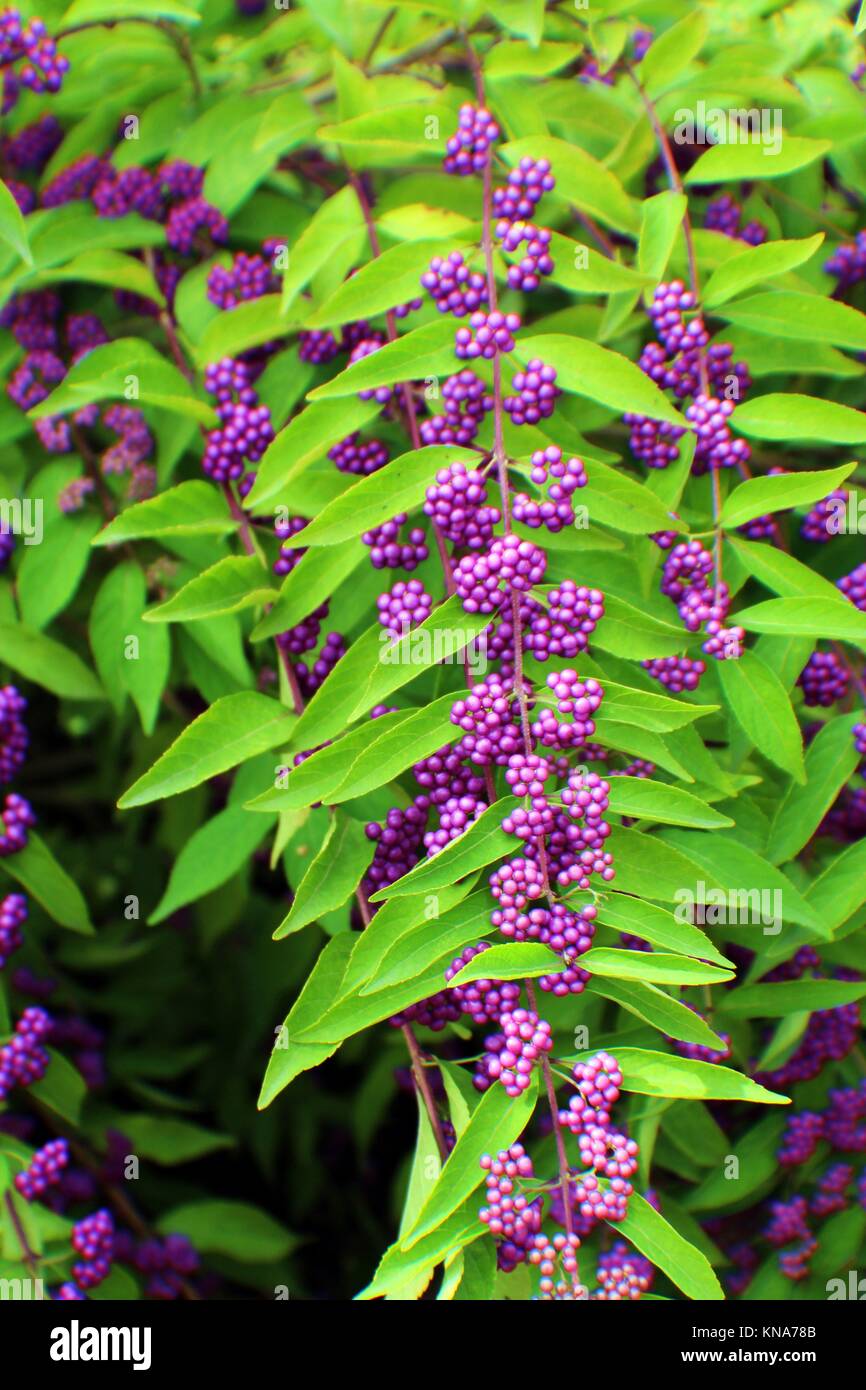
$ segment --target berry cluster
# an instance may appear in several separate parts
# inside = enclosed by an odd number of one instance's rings
[[[705,211],[704,226],[709,230],[715,230],[731,238],[740,240],[752,246],[762,245],[767,239],[767,230],[761,223],[754,219],[742,225],[743,209],[730,194],[723,194],[709,202]]]
[[[149,1237],[137,1242],[127,1231],[118,1231],[114,1239],[114,1259],[130,1266],[145,1277],[144,1290],[146,1297],[167,1301],[177,1299],[187,1279],[198,1270],[200,1262],[198,1254],[187,1237],[173,1233],[163,1238]]]
[[[252,386],[250,368],[240,359],[224,358],[208,368],[205,375],[206,390],[217,399],[216,412],[221,425],[208,433],[202,463],[203,470],[218,483],[225,484],[242,476],[247,462],[259,461],[274,436],[269,407],[260,404],[258,395]]]
[[[0,12],[0,67],[4,68],[3,113],[7,113],[17,100],[18,90],[21,85],[36,93],[55,93],[59,91],[70,62],[57,52],[55,41],[48,35],[44,21],[35,17],[25,24],[18,10],[10,7]],[[13,64],[21,64],[14,70]]]
[[[576,1063],[572,1073],[577,1092],[570,1097],[567,1108],[559,1111],[559,1122],[577,1136],[582,1166],[585,1170],[575,1183],[574,1196],[579,1214],[593,1224],[600,1220],[621,1221],[626,1217],[628,1199],[634,1191],[630,1179],[637,1170],[638,1147],[636,1142],[611,1127],[611,1111],[621,1094],[622,1073],[615,1059],[609,1053],[599,1052],[587,1060]],[[600,1176],[607,1180],[603,1188],[599,1181]]]
[[[421,422],[420,431],[423,444],[448,444],[467,445],[473,443],[485,414],[493,409],[494,402],[481,379],[468,367],[445,379],[442,387],[443,413],[433,415]]]
[[[363,533],[362,540],[370,549],[370,560],[375,568],[402,568],[412,572],[428,557],[429,552],[424,529],[411,526],[405,534],[405,539],[401,539],[401,531],[408,519],[407,513],[400,513],[388,521],[370,531]]]
[[[866,561],[855,569],[851,574],[844,576],[837,581],[837,586],[844,595],[861,611],[866,612]]]
[[[399,581],[386,593],[379,596],[377,602],[379,621],[389,634],[395,637],[400,637],[427,618],[432,610],[432,599],[419,580]]]
[[[512,390],[517,394],[505,397],[503,404],[514,425],[535,424],[553,414],[556,397],[561,393],[555,385],[557,373],[553,367],[545,365],[540,359],[535,358],[530,360],[526,369],[515,373],[512,382]]]
[[[230,267],[217,264],[209,272],[207,280],[207,298],[221,310],[229,310],[244,302],[259,298],[276,290],[279,283],[272,262],[259,255],[240,252],[233,256]]]
[[[847,696],[850,683],[850,674],[844,663],[835,652],[814,651],[798,678],[797,684],[802,688],[806,705],[828,707]]]
[[[103,1208],[79,1221],[74,1226],[70,1237],[73,1248],[81,1258],[72,1267],[73,1280],[81,1291],[96,1287],[108,1277],[113,1262],[115,1230],[113,1218],[108,1210]]]
[[[483,107],[476,107],[466,102],[460,109],[457,132],[446,141],[446,156],[442,164],[446,172],[463,176],[481,172],[491,157],[492,145],[500,138],[500,129],[489,111]]]
[[[51,1187],[59,1183],[63,1173],[69,1162],[69,1148],[65,1139],[57,1139],[46,1144],[34,1153],[27,1168],[16,1175],[14,1180],[16,1189],[26,1200],[31,1202],[42,1196]]]
[[[387,446],[377,439],[361,440],[359,433],[355,432],[334,445],[327,455],[339,471],[367,477],[385,465],[389,459]]]
[[[0,970],[4,967],[11,955],[23,945],[23,926],[27,919],[28,913],[27,899],[20,893],[11,893],[0,899]]]
[[[13,685],[0,686],[0,782],[9,783],[24,764],[28,746],[28,733],[22,717],[27,706],[26,700]]]
[[[835,490],[812,507],[802,520],[800,532],[803,539],[817,543],[825,543],[830,540],[834,532],[830,524],[841,508],[847,507],[849,494],[846,490],[841,488]]]
[[[462,253],[455,251],[444,257],[434,257],[431,261],[429,268],[421,277],[420,284],[430,295],[440,313],[450,313],[459,318],[475,312],[488,301],[486,277],[480,272],[471,270],[466,264]]]
[[[494,526],[500,521],[500,510],[488,504],[484,477],[480,471],[467,469],[464,463],[456,462],[438,471],[434,482],[427,488],[424,509],[443,535],[461,549],[478,550],[492,542]]]
[[[658,285],[647,311],[659,338],[646,346],[638,364],[661,388],[670,390],[679,402],[692,398],[684,413],[698,438],[692,470],[697,474],[728,467],[743,467],[751,454],[746,441],[732,437],[730,426],[735,401],[740,401],[751,383],[745,363],[733,361],[730,343],[709,344],[709,335],[697,308],[694,293],[677,280]],[[652,467],[665,468],[678,457],[678,441],[684,432],[682,428],[629,411],[624,417],[631,430],[630,443],[634,456]]]
[[[866,230],[861,230],[853,243],[844,243],[838,246],[835,252],[824,263],[823,268],[826,273],[834,277],[837,281],[835,293],[839,294],[848,289],[866,277]]]
[[[25,1009],[16,1023],[14,1034],[8,1042],[0,1048],[0,1101],[5,1100],[13,1087],[30,1085],[42,1078],[49,1066],[50,1058],[43,1044],[52,1029],[52,1019],[46,1011],[36,1006],[32,1006]]]

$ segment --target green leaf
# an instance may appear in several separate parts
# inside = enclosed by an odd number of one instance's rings
[[[857,467],[856,461],[834,469],[758,477],[744,481],[731,492],[724,503],[721,514],[722,525],[729,527],[739,526],[761,515],[812,503],[826,497],[843,483]]]
[[[607,848],[613,853],[616,865],[616,884],[620,891],[660,901],[678,902],[681,889],[701,877],[702,872],[694,861],[678,849],[668,844],[655,833],[649,834],[621,827],[613,827]],[[668,833],[685,834],[690,847],[693,841],[702,844],[707,837],[702,834],[682,832],[660,832],[666,837]]]
[[[859,716],[848,714],[831,720],[820,730],[807,749],[805,761],[806,782],[804,786],[792,786],[777,807],[770,835],[768,854],[774,863],[782,863],[794,857],[810,839],[842,788],[853,774],[858,760],[851,729]],[[826,920],[821,912],[817,914],[820,923]]]
[[[811,294],[777,290],[754,295],[716,309],[716,313],[727,321],[773,337],[804,339],[810,342],[822,342],[859,351],[866,349],[866,315],[839,301]]]
[[[191,723],[148,771],[118,801],[119,809],[130,809],[178,794],[288,740],[296,718],[274,700],[258,692],[242,691],[222,697]]]
[[[384,105],[337,124],[321,126],[317,134],[319,140],[338,144],[348,162],[360,167],[398,165],[424,162],[444,155],[445,131],[456,123],[454,110],[443,101],[436,103],[429,100],[422,103],[406,103],[395,106]],[[441,136],[431,137],[431,129],[442,132]],[[432,127],[428,123],[434,119],[439,123]]]
[[[512,980],[559,973],[566,968],[565,962],[547,947],[533,942],[495,944],[468,962],[447,984],[450,989],[479,979]]]
[[[657,734],[640,728],[636,725],[608,719],[596,719],[596,731],[599,742],[610,748],[652,761],[660,768],[685,781],[696,781],[670,750],[670,743]],[[675,740],[679,744],[688,731],[680,729]],[[704,746],[698,738],[698,745]]]
[[[555,265],[548,279],[576,294],[607,294],[643,288],[652,282],[649,274],[643,274],[616,260],[612,260],[591,247],[568,238],[555,231],[551,235],[550,252]],[[513,253],[505,253],[510,263],[519,263],[523,253],[519,249]]]
[[[715,270],[706,285],[702,296],[704,305],[708,310],[717,307],[752,286],[789,272],[810,259],[820,247],[824,239],[823,232],[801,240],[780,240],[753,247],[726,261]],[[742,322],[751,327],[745,320],[724,314],[732,322]],[[758,331],[767,332],[768,328],[762,325]]]
[[[155,925],[182,907],[201,898],[227,881],[247,865],[252,855],[270,831],[272,825],[236,807],[227,807],[195,830],[185,842],[173,864],[167,888],[148,919],[149,925]]]
[[[861,1000],[866,994],[866,983],[804,978],[770,984],[740,985],[737,989],[728,993],[719,1003],[719,1012],[736,1017],[783,1018],[795,1013],[832,1009]]]
[[[349,434],[361,429],[380,413],[381,408],[376,401],[344,400],[338,411],[328,401],[310,404],[281,430],[266,451],[256,471],[256,482],[244,502],[244,507],[254,515],[264,505],[280,495],[281,491],[312,463],[324,456],[337,441]]]
[[[724,1293],[705,1255],[683,1237],[637,1192],[629,1198],[627,1215],[623,1221],[617,1222],[613,1229],[630,1241],[680,1289],[690,1298],[698,1300],[724,1300]]]
[[[358,954],[352,961],[352,967],[380,956],[380,962],[369,974],[360,991],[362,995],[368,995],[401,983],[429,970],[446,954],[456,956],[468,945],[477,943],[479,938],[490,932],[490,897],[484,892],[476,892],[444,912],[438,900],[438,893],[431,899],[423,898],[424,919],[401,933],[388,949],[387,941],[396,929],[390,924],[384,936],[378,933],[379,944],[371,956]],[[545,961],[538,953],[528,957],[526,963],[539,965],[540,974],[558,968],[549,953]],[[415,901],[393,899],[385,906]],[[518,961],[513,961],[518,973],[514,978],[521,978]],[[496,969],[496,978],[505,978]],[[378,923],[383,907],[374,920]],[[346,985],[353,971],[348,971]]]
[[[634,980],[616,980],[600,977],[589,980],[585,992],[611,1000],[664,1035],[721,1051],[725,1050],[724,1040],[714,1033],[698,1014],[654,985]]]
[[[380,386],[450,374],[454,368],[454,321],[438,318],[432,322],[409,332],[347,367],[330,380],[311,391],[308,396],[313,402],[336,399],[356,394],[359,390],[373,390]],[[346,432],[342,428],[339,438]]]
[[[265,1109],[301,1072],[318,1065],[336,1051],[341,1039],[331,1042],[299,1041],[295,1034],[309,1024],[310,1017],[317,1018],[326,1012],[336,997],[354,942],[352,934],[345,932],[330,939],[319,954],[314,967],[282,1027],[276,1030],[276,1040],[269,1060],[258,1101],[258,1109]]]
[[[89,351],[72,366],[63,380],[45,400],[27,413],[32,420],[76,411],[85,405],[102,400],[134,400],[186,416],[205,426],[213,427],[217,422],[213,409],[193,395],[189,382],[179,369],[160,355],[157,349],[143,339],[119,338]],[[131,397],[128,392],[134,383],[136,394]]]
[[[248,805],[251,810],[288,810],[322,802],[332,805],[364,794],[392,780],[407,768],[441,748],[454,732],[449,713],[457,695],[449,694],[421,709],[400,711],[380,716],[373,725],[363,724],[329,746],[316,752],[289,773],[287,786],[268,790]]]
[[[669,190],[644,200],[641,210],[641,228],[638,246],[638,263],[641,271],[657,284],[662,280],[679,233],[687,206],[687,200],[684,194]]]
[[[592,520],[620,531],[645,535],[661,530],[684,530],[683,525],[646,486],[635,481],[628,474],[595,461],[590,466],[587,486],[581,490],[580,503],[586,506]]]
[[[686,428],[686,422],[651,379],[625,357],[585,338],[567,336],[560,334],[543,334],[520,340],[517,353],[522,363],[536,357],[557,370],[557,387],[597,401],[619,413],[630,411]]]
[[[737,622],[749,631],[785,635],[799,635],[848,641],[860,645],[866,644],[866,616],[840,593],[838,601],[811,596],[799,598],[778,598],[762,602],[737,613]]]
[[[65,13],[62,22],[63,27],[108,20],[114,21],[146,18],[154,20],[163,19],[190,26],[200,24],[200,16],[194,8],[183,4],[178,0],[73,0],[73,3]]]
[[[556,175],[556,188],[551,197],[564,200],[618,232],[637,233],[639,222],[636,206],[613,173],[577,144],[554,138],[534,135],[505,145],[499,151],[507,162],[514,168],[524,156],[548,159]]]
[[[485,76],[489,79],[499,80],[514,77],[546,77],[570,64],[581,51],[580,43],[542,42],[533,47],[524,42],[505,40],[494,45],[487,56],[485,63]]]
[[[604,684],[605,695],[604,706],[611,718],[656,732],[669,732],[683,727],[698,719],[718,712],[719,706],[711,705],[698,705],[650,691],[625,686],[605,679]]]
[[[75,281],[106,286],[113,289],[125,290],[151,300],[160,305],[164,304],[164,297],[152,273],[144,263],[131,255],[112,249],[94,249],[82,251],[59,268],[41,271],[40,278],[41,283],[59,283]]]
[[[657,984],[697,985],[727,981],[733,979],[733,968],[725,969],[677,955],[629,950],[621,948],[593,947],[581,957],[581,967],[591,974],[606,978],[644,981]]]
[[[429,1193],[431,1185],[437,1180],[441,1172],[441,1158],[431,1122],[420,1093],[416,1089],[416,1098],[418,1114],[418,1133],[401,1216],[399,1238],[407,1234],[414,1223]],[[419,1299],[430,1282],[435,1268],[435,1262],[419,1272],[398,1291],[391,1292],[387,1298],[408,1301]]]
[[[78,887],[61,866],[41,837],[31,830],[25,848],[0,860],[0,868],[22,885],[27,891],[60,926],[88,935],[94,931],[87,905]]]
[[[605,597],[605,613],[594,634],[594,644],[606,651],[634,660],[681,653],[688,642],[688,635],[682,628],[663,621],[642,609],[608,592]]]
[[[118,1116],[118,1123],[122,1123],[122,1132],[131,1141],[133,1152],[160,1165],[173,1166],[185,1163],[215,1152],[233,1147],[237,1141],[229,1135],[208,1130],[196,1124],[175,1117],[140,1114]]]
[[[450,661],[468,647],[473,655],[475,638],[489,623],[489,615],[465,613],[458,598],[453,595],[397,644],[392,643],[379,623],[366,631],[339,662],[310,701],[293,734],[293,748],[307,749],[318,745],[342,731],[346,725],[369,715],[369,710],[433,665]]]
[[[777,1105],[790,1104],[790,1098],[767,1090],[749,1077],[722,1065],[694,1060],[676,1055],[634,1048],[617,1046],[615,1050],[617,1062],[623,1074],[623,1089],[630,1092],[665,1097],[678,1097],[693,1100],[736,1100]]]
[[[779,133],[780,147],[775,151],[770,143],[754,142],[735,144],[719,143],[707,150],[697,161],[685,178],[686,185],[699,185],[779,178],[805,167],[824,157],[832,147],[829,142]]]
[[[602,923],[628,933],[639,936],[662,949],[713,961],[725,967],[734,968],[703,931],[652,903],[617,892],[608,891],[598,904],[598,920]]]
[[[727,544],[731,545],[749,573],[771,590],[784,597],[792,597],[798,595],[811,595],[824,598],[834,603],[839,601],[840,591],[822,576],[785,552],[767,544],[747,541],[738,536],[727,538]]]
[[[290,538],[285,544],[298,549],[321,545],[334,545],[377,527],[401,512],[409,512],[419,505],[438,470],[460,460],[471,467],[477,457],[472,450],[449,445],[432,445],[402,455],[357,483],[332,501],[312,522]]]
[[[490,806],[462,833],[431,859],[424,860],[392,884],[372,894],[371,901],[376,902],[386,898],[428,893],[500,858],[513,846],[514,840],[502,828],[502,819],[523,803],[520,798],[507,796]]]
[[[347,280],[305,322],[305,327],[319,329],[341,325],[390,310],[400,303],[418,297],[421,275],[426,271],[433,256],[445,256],[458,247],[438,240],[422,240],[399,244],[370,261]]]
[[[343,982],[343,992],[347,993],[378,980],[383,985],[393,983],[384,977],[392,959],[395,965],[407,952],[404,948],[414,951],[415,940],[434,920],[442,925],[443,935],[450,938],[452,929],[471,923],[482,934],[485,922],[489,928],[489,898],[486,893],[472,893],[473,879],[441,890],[433,901],[423,897],[390,900],[379,908],[368,928],[356,939],[350,963]],[[413,969],[408,974],[419,973]]]
[[[665,829],[652,838],[665,840],[668,851],[675,847],[691,859],[691,874],[680,879],[680,889],[703,883],[703,888],[713,890],[722,885],[726,904],[737,905],[745,898],[744,908],[748,913],[747,920],[756,926],[760,922],[768,935],[777,935],[781,925],[780,919],[808,927],[821,935],[826,935],[821,920],[787,877],[748,847],[728,837],[675,829]],[[760,910],[754,907],[754,895],[773,894],[773,902],[784,906],[782,911],[774,907],[769,921],[765,921],[764,903],[760,902]],[[714,898],[707,895],[706,899],[708,914]],[[698,901],[705,897],[702,892],[692,895]],[[681,895],[674,900],[683,901]]]
[[[802,735],[787,692],[779,678],[754,652],[744,650],[740,659],[720,661],[718,668],[720,682],[733,714],[752,744],[768,759],[802,784],[805,780]]]
[[[610,782],[610,809],[616,813],[667,824],[689,826],[711,830],[732,826],[734,821],[716,811],[705,802],[690,792],[650,779],[627,777],[611,777]]]
[[[258,1207],[239,1201],[208,1200],[188,1203],[165,1212],[157,1222],[157,1230],[164,1235],[175,1234],[185,1235],[201,1253],[221,1255],[243,1262],[268,1263],[284,1259],[296,1245],[297,1239],[278,1222]]]
[[[133,561],[125,561],[114,568],[105,578],[92,603],[89,628],[90,643],[99,676],[115,707],[122,708],[126,693],[131,696],[138,710],[144,732],[150,735],[156,723],[161,698],[169,673],[171,654],[170,636],[167,629],[146,626],[142,618],[147,599],[146,582],[142,569]]]
[[[209,321],[195,349],[195,359],[201,369],[225,356],[234,356],[284,335],[288,326],[282,315],[279,295],[269,294],[222,312]]]
[[[95,546],[114,545],[123,541],[152,538],[194,536],[222,536],[233,532],[237,526],[220,491],[209,482],[194,480],[184,482],[157,495],[127,508],[104,527],[92,541]]]
[[[299,293],[324,265],[347,244],[358,244],[359,251],[367,239],[360,206],[354,189],[349,184],[325,201],[311,218],[290,253],[289,264],[283,278],[282,297],[282,313],[287,316]]]
[[[270,576],[259,556],[247,556],[227,556],[191,580],[169,599],[145,613],[144,620],[149,623],[188,622],[240,611],[248,607],[261,605],[277,597],[277,592],[270,584]]]
[[[806,893],[807,900],[826,921],[831,929],[840,928],[866,900],[866,840],[861,840],[846,849],[842,854],[832,860],[823,873],[811,883]]]
[[[745,402],[737,406],[735,424],[737,431],[750,438],[780,441],[816,441],[822,444],[856,444],[866,442],[866,416],[860,411],[838,403],[794,393],[770,393]]]
[[[272,173],[283,155],[297,148],[314,137],[318,118],[298,92],[283,91],[261,117],[254,111],[245,119],[231,125],[217,157],[211,160],[207,169],[203,192],[205,199],[215,205],[230,219],[249,198],[259,184]],[[274,310],[279,310],[279,296],[274,295]],[[223,321],[231,315],[221,314]],[[285,224],[279,223],[281,232]]]
[[[106,696],[91,671],[77,655],[57,641],[23,625],[0,623],[0,661],[21,675],[62,698],[87,701],[103,700]]]
[[[82,1107],[87,1095],[87,1087],[79,1072],[63,1055],[49,1049],[50,1062],[46,1073],[40,1080],[28,1086],[28,1095],[57,1115],[68,1124],[79,1126]]]
[[[33,265],[33,258],[30,247],[26,222],[16,200],[5,183],[0,180],[0,241],[11,247],[20,259],[28,265]]]
[[[495,1153],[513,1143],[527,1126],[535,1107],[537,1086],[532,1084],[518,1098],[509,1097],[502,1086],[495,1085],[483,1096],[443,1168],[440,1176],[411,1231],[401,1240],[401,1249],[410,1250],[449,1219],[484,1180],[484,1171],[478,1162],[484,1153]]]
[[[371,1282],[356,1298],[367,1300],[399,1292],[409,1281],[419,1278],[426,1272],[483,1236],[478,1219],[476,1205],[467,1201],[435,1230],[405,1251],[398,1241],[386,1251]]]
[[[301,929],[324,914],[343,905],[355,892],[373,856],[375,845],[367,836],[363,824],[338,810],[333,815],[327,835],[318,853],[312,861],[296,891],[292,907],[273,934],[274,940],[279,940]]]
[[[41,544],[25,545],[17,576],[18,595],[22,619],[29,627],[41,629],[66,608],[78,590],[88,564],[92,538],[99,526],[99,519],[92,513],[65,516],[58,510],[55,516],[48,515]]]
[[[284,580],[273,605],[257,624],[250,636],[250,641],[259,642],[272,637],[296,625],[332,596],[345,580],[369,557],[369,549],[356,537],[334,546],[309,552],[303,556]]]
[[[655,39],[637,67],[635,75],[644,89],[653,99],[665,91],[700,52],[707,35],[708,23],[706,13],[698,9],[677,22]]]
[[[497,1274],[496,1250],[492,1241],[479,1240],[465,1247],[463,1254],[464,1270],[463,1276],[455,1295],[455,1301],[493,1301]]]
[[[779,1167],[777,1152],[786,1122],[784,1114],[769,1114],[739,1138],[730,1140],[730,1154],[738,1160],[736,1168],[721,1165],[707,1176],[688,1196],[685,1203],[689,1210],[713,1212],[741,1204],[764,1185],[777,1178]]]

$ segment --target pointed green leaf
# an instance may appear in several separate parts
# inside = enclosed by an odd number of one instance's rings
[[[119,800],[119,809],[129,809],[178,794],[288,740],[297,718],[274,700],[257,692],[243,691],[220,698],[188,726],[157,761]]]

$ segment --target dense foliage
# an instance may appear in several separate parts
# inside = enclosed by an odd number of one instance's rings
[[[866,993],[866,581],[862,446],[866,445],[866,92],[858,10],[830,0],[731,4],[430,0],[399,4],[201,0],[79,0],[1,14],[0,441],[0,1278],[52,1298],[825,1299],[866,1259],[866,1075],[859,1002]]]

